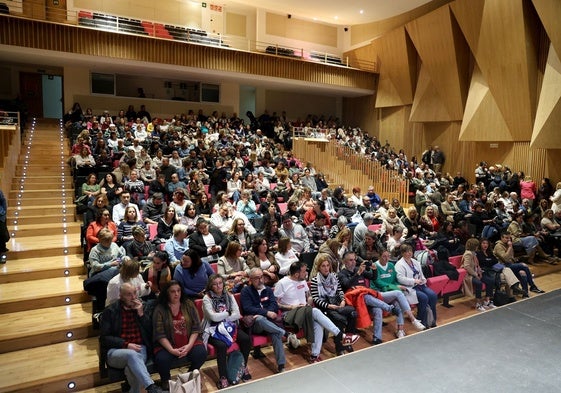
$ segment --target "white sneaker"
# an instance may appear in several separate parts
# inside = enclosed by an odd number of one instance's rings
[[[482,312],[486,311],[486,309],[482,304],[478,303],[475,305],[475,309],[478,311]]]
[[[484,301],[483,303],[483,307],[490,309],[496,308],[496,307],[493,302],[494,301]]]
[[[290,346],[295,349],[299,347],[300,345],[300,341],[294,333],[290,333],[287,337],[287,340]]]
[[[400,339],[401,338],[405,337],[406,335],[405,331],[402,329],[398,330],[397,330],[395,334],[396,338]]]
[[[418,331],[422,331],[426,329],[426,328],[419,319],[415,319],[412,323],[416,330],[417,329]]]

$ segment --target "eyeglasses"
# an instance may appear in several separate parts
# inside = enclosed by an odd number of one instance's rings
[[[261,280],[263,277],[263,275],[258,276],[250,277],[251,280]]]

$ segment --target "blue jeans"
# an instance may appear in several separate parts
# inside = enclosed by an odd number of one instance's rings
[[[524,291],[528,291],[528,285],[533,286],[535,285],[529,267],[524,263],[512,263],[507,265],[513,272],[520,282],[521,286]]]
[[[161,381],[169,381],[171,377],[170,372],[173,362],[180,358],[170,353],[165,349],[163,348],[155,353],[155,364],[161,379]],[[190,363],[189,371],[192,371],[201,367],[204,363],[207,357],[207,351],[204,345],[199,340],[193,347],[185,357],[181,358],[182,362],[186,363]]]
[[[393,291],[381,292],[382,297],[385,302],[394,306],[397,312],[396,319],[398,325],[403,325],[404,322],[403,311],[410,311],[410,307],[408,302],[404,295],[401,291],[397,290],[391,290]]]
[[[437,299],[437,295],[429,288],[425,285],[418,285],[413,288],[416,292],[418,300],[418,313],[417,317],[425,326],[430,327],[434,326],[428,326],[427,321],[426,309],[427,305],[431,308],[435,322],[437,319],[436,307]]]
[[[145,388],[154,383],[146,367],[145,363],[147,356],[146,347],[142,344],[140,353],[130,349],[119,349],[113,348],[109,349],[107,356],[107,364],[112,367],[124,369],[125,374],[128,382],[131,387],[130,393],[140,393],[141,388]]]
[[[285,330],[280,327],[267,318],[261,315],[258,315],[255,320],[253,327],[253,332],[256,334],[260,334],[264,333],[269,334],[271,338],[277,364],[278,365],[285,365],[285,353],[282,339],[285,334]]]
[[[386,302],[375,297],[371,295],[367,294],[364,298],[365,303],[369,309],[371,316],[373,320],[373,337],[382,340],[383,313],[383,311],[390,312],[392,307]]]
[[[312,308],[312,315],[314,322],[313,326],[314,332],[314,341],[311,345],[311,356],[318,356],[320,352],[323,341],[323,330],[326,329],[331,333],[336,336],[340,333],[340,329],[322,312],[317,308]]]
[[[483,274],[481,279],[480,279],[472,275],[472,283],[474,290],[476,300],[482,298],[482,284],[485,283],[486,289],[486,296],[492,299],[493,298],[493,294],[495,282],[495,278],[485,274]]]

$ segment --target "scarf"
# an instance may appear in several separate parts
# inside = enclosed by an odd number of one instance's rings
[[[331,273],[324,277],[319,271],[316,276],[318,292],[319,297],[322,299],[329,299],[329,303],[331,303],[331,299],[335,298],[337,294],[338,282],[335,275]]]

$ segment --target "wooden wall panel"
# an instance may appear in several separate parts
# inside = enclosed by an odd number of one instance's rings
[[[371,135],[378,135],[377,121],[376,120],[377,112],[374,107],[375,101],[375,96],[373,95],[354,98],[343,98],[343,117],[342,119],[343,123],[353,127],[357,126]]]
[[[413,98],[413,90],[416,82],[417,66],[417,56],[414,48],[403,27],[391,32],[372,42],[374,50],[377,55],[376,61],[379,71],[379,79],[376,103],[376,107],[384,107],[402,105],[411,105]]]
[[[361,88],[374,91],[376,78],[374,73],[339,67],[335,67],[296,59],[276,57],[259,53],[247,53],[216,47],[212,47],[141,36],[132,36],[65,25],[58,25],[0,15],[0,44],[95,56],[108,57],[115,61],[122,59],[200,68],[219,71],[226,71],[306,81],[314,83]]]
[[[491,93],[486,81],[479,68],[476,66],[473,72],[472,79],[465,110],[459,140],[462,141],[512,141],[512,136],[500,110],[497,105]]]
[[[558,55],[555,50],[553,45],[550,45],[550,49],[543,80],[531,142],[531,146],[535,148],[561,148],[561,62]]]
[[[561,54],[561,1],[557,0],[532,0],[532,2],[557,54]]]
[[[382,144],[387,142],[392,146],[398,149],[403,147],[407,151],[412,146],[408,146],[410,140],[409,136],[411,131],[409,120],[411,108],[410,106],[401,106],[397,107],[381,108],[380,129],[378,138]]]
[[[448,120],[461,120],[467,95],[469,60],[469,48],[459,30],[453,28],[453,21],[449,7],[446,5],[407,24],[406,29],[413,42],[422,62],[422,66],[432,83],[441,100],[440,104],[448,111]],[[426,112],[425,117],[426,121],[441,121],[440,117],[432,119],[427,114],[434,112],[430,107],[425,105]]]
[[[410,121],[415,122],[424,122],[447,121],[453,120],[449,112],[446,108],[445,102],[439,93],[428,73],[427,68],[423,63],[421,66],[412,107]]]
[[[530,4],[522,0],[494,0],[485,2],[480,24],[479,39],[474,46],[473,28],[478,22],[471,19],[476,18],[476,13],[471,11],[468,16],[460,14],[468,7],[452,7],[485,79],[498,107],[501,112],[514,141],[530,140],[536,106],[537,62],[537,49],[538,33],[536,28],[537,18]],[[456,3],[468,3],[472,5],[472,0],[456,0]],[[464,22],[470,18],[469,24]]]

